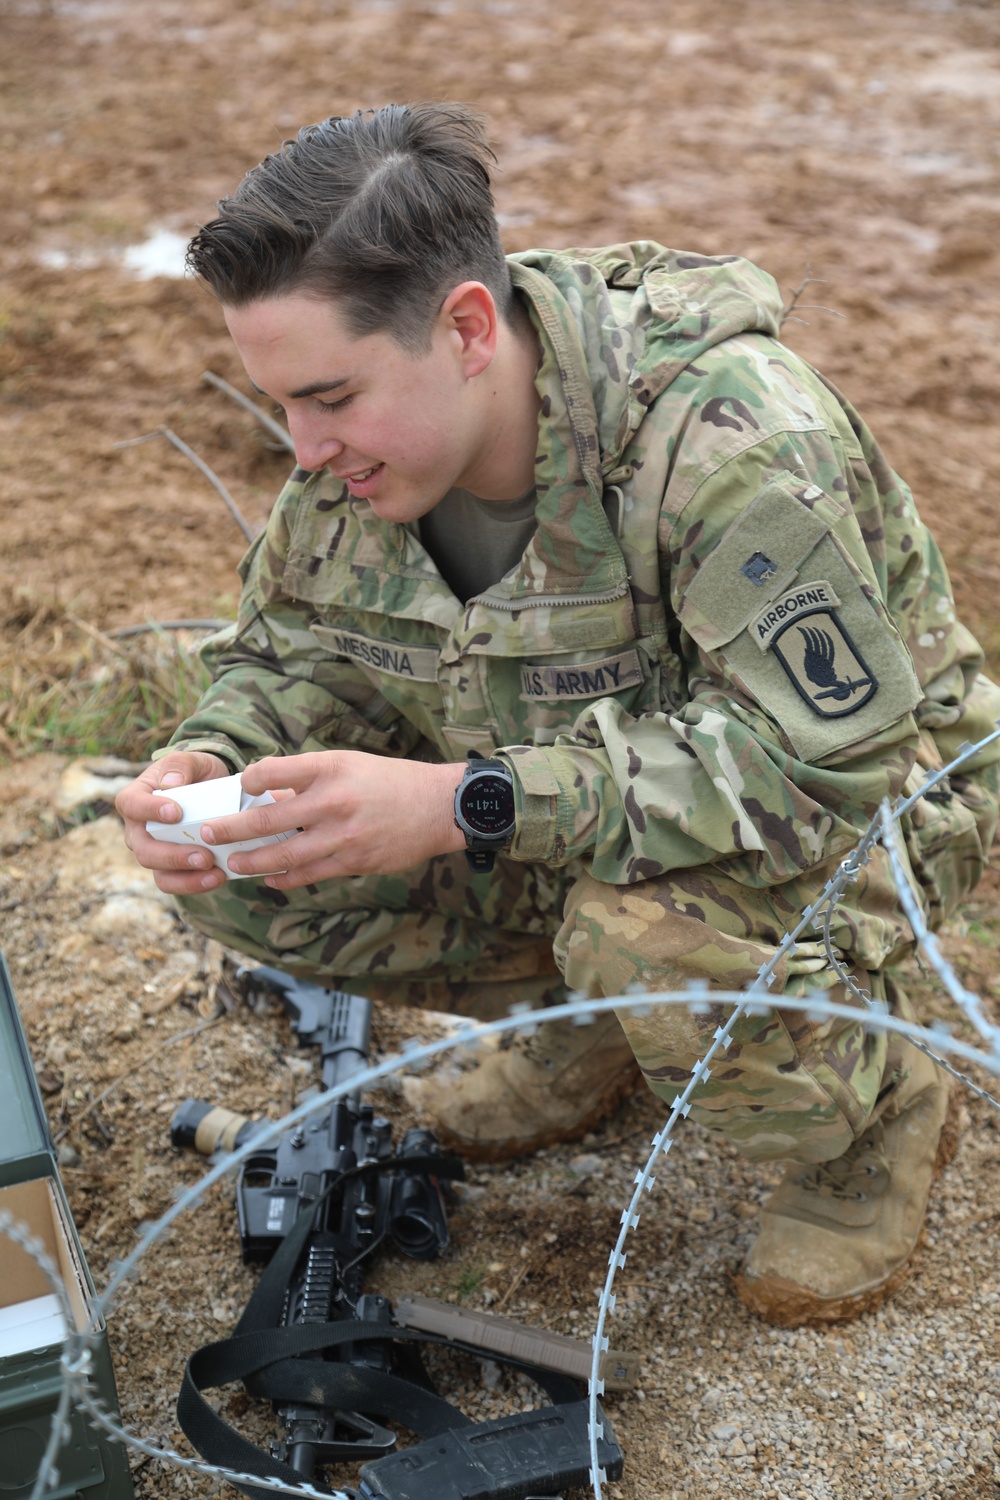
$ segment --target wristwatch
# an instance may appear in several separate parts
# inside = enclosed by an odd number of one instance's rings
[[[492,871],[496,852],[509,847],[515,830],[515,806],[512,774],[503,763],[469,750],[467,767],[455,793],[455,823],[465,836],[467,861],[471,870],[478,873]]]

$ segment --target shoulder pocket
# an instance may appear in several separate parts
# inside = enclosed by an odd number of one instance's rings
[[[806,761],[819,760],[882,731],[915,708],[922,696],[909,655],[887,614],[878,612],[863,590],[867,580],[830,533],[834,522],[845,514],[845,504],[785,474],[767,485],[723,536],[689,585],[678,609],[681,623],[705,653],[721,653],[721,674],[748,693],[778,723],[798,757]]]
[[[680,611],[681,623],[704,649],[713,650],[726,643],[749,625],[765,604],[785,591],[797,577],[801,565],[830,529],[831,517],[809,508],[804,497],[819,498],[823,492],[783,473],[764,487],[731,526],[698,571],[685,592]]]

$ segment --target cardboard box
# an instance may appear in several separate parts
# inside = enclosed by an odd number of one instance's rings
[[[150,820],[146,825],[147,832],[156,840],[203,847],[212,854],[215,865],[224,871],[228,879],[251,878],[261,879],[261,875],[244,877],[229,869],[228,857],[235,853],[253,850],[268,844],[283,842],[294,835],[286,832],[218,845],[205,844],[201,834],[202,825],[215,819],[234,815],[254,807],[273,803],[275,799],[267,792],[254,796],[243,791],[240,774],[230,776],[154,792],[156,796],[168,798],[180,807],[183,815],[180,822],[170,823]],[[277,857],[274,869],[263,873],[282,873],[285,868]]]
[[[88,1326],[96,1295],[58,1172],[54,1148],[4,958],[0,952],[0,1176],[0,1209],[5,1209],[40,1241],[61,1275],[74,1331],[82,1332]],[[63,1381],[59,1365],[66,1328],[63,1310],[35,1259],[5,1234],[0,1234],[0,1490],[5,1500],[26,1500],[31,1495],[43,1458]],[[71,1412],[68,1437],[57,1457],[60,1481],[46,1490],[46,1500],[135,1500],[124,1446],[88,1425],[80,1411]],[[117,1397],[104,1322],[97,1330],[92,1377],[105,1404],[117,1411]]]

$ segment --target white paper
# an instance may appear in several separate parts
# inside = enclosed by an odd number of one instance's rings
[[[223,844],[206,844],[201,835],[202,824],[274,802],[269,791],[253,797],[243,791],[240,774],[230,776],[174,788],[157,790],[154,795],[166,797],[179,805],[183,814],[181,822],[171,823],[148,821],[145,827],[152,837],[161,841],[203,847],[211,853],[215,864],[224,871],[228,879],[251,878],[261,879],[264,873],[282,873],[281,869],[258,873],[253,876],[242,876],[228,869],[228,857],[235,853],[248,851],[270,844],[282,842],[293,836],[291,831]]]
[[[0,1360],[29,1351],[63,1343],[67,1333],[66,1321],[58,1298],[53,1293],[0,1308]]]

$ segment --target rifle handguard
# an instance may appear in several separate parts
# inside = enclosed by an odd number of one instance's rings
[[[405,1295],[394,1305],[394,1317],[398,1326],[442,1335],[449,1340],[469,1344],[495,1354],[587,1380],[592,1370],[592,1348],[583,1341],[556,1334],[490,1313],[460,1308],[451,1304],[418,1295]],[[638,1354],[609,1349],[602,1353],[597,1373],[607,1390],[633,1389],[638,1383],[640,1360]]]

